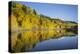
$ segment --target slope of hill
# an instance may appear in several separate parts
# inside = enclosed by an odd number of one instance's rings
[[[31,8],[27,6],[14,2],[10,2],[11,6],[10,11],[11,9],[11,14],[9,15],[11,19],[11,29],[8,30],[11,30],[13,32],[19,30],[38,30],[45,29],[43,30],[50,29],[60,29],[69,28],[76,27],[77,29],[77,23],[76,22],[64,21],[60,19],[57,19],[53,18],[52,20],[52,18],[41,14],[40,16],[36,11],[37,10],[34,10]]]

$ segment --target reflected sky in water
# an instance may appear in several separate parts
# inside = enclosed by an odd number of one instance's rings
[[[61,50],[66,49],[76,49],[78,44],[77,40],[78,40],[77,36],[72,36],[74,37],[62,37],[59,39],[53,39],[47,40],[37,44],[32,50],[33,51],[38,51],[51,50],[59,50],[63,49]]]
[[[20,32],[16,33],[12,33],[11,36],[11,51],[14,52],[25,52],[34,51],[38,51],[53,50],[58,50],[69,49],[73,49],[77,48],[77,39],[78,39],[75,33],[71,31],[68,31],[68,32],[65,30],[57,30],[59,31],[55,30],[49,30],[43,31],[45,30],[41,30],[39,31],[30,31],[22,32],[18,33]]]

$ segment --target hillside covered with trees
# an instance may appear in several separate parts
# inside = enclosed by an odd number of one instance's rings
[[[33,10],[33,9],[29,7],[15,2],[11,2],[10,5],[11,3],[11,12],[9,16],[10,16],[11,20],[11,29],[8,30],[11,30],[13,32],[19,30],[25,30],[23,29],[28,30],[38,30],[45,29],[43,30],[50,29],[62,29],[69,28],[69,29],[73,28],[77,28],[77,23],[75,22],[68,21],[64,21],[60,19],[50,18],[52,17],[45,16],[41,14],[40,15],[35,11],[37,10]]]

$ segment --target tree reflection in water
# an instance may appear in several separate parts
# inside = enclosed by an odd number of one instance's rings
[[[11,52],[20,52],[29,51],[33,48],[34,48],[36,44],[45,40],[53,39],[58,38],[59,38],[66,35],[69,36],[75,35],[77,34],[73,32],[75,31],[68,31],[65,29],[61,29],[57,30],[55,29],[53,30],[41,30],[35,31],[37,30],[33,31],[31,31],[19,32],[21,33],[17,32],[11,34]]]

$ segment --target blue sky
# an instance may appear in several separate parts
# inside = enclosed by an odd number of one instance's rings
[[[48,16],[52,18],[57,18],[61,19],[65,21],[73,21],[77,22],[78,20],[77,21],[78,17],[77,14],[78,16],[78,6],[76,5],[69,5],[61,4],[57,4],[43,3],[37,3],[33,2],[35,3],[31,2],[18,2],[20,3],[27,6],[31,7],[31,8],[36,10],[38,14],[42,14]]]

